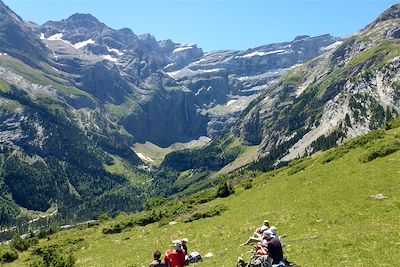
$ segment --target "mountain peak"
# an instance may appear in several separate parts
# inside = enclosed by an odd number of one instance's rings
[[[5,21],[6,17],[11,18],[18,23],[23,23],[23,21],[21,17],[20,17],[14,12],[1,0],[0,1],[0,19]]]
[[[400,3],[391,6],[378,17],[373,24],[375,24],[379,22],[385,21],[397,18],[400,18]]]
[[[75,20],[73,21],[87,20],[95,22],[99,22],[97,18],[90,14],[80,13],[76,13],[72,15],[66,20]]]
[[[67,23],[72,23],[74,26],[79,27],[87,27],[99,26],[106,27],[106,25],[100,22],[97,18],[90,14],[76,13],[66,19]]]

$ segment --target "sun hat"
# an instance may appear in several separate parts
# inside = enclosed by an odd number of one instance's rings
[[[182,250],[182,241],[180,240],[174,240],[173,239],[172,244],[171,246],[173,247],[178,251]]]
[[[277,235],[277,228],[275,226],[271,226],[269,229],[272,233],[273,235]]]
[[[266,237],[272,237],[274,235],[270,229],[267,230],[263,232],[265,238]]]

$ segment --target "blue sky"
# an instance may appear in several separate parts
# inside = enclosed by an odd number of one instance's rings
[[[127,27],[132,29],[136,34],[151,33],[159,40],[168,39],[181,43],[196,43],[206,51],[222,49],[244,49],[274,42],[290,41],[296,36],[306,34],[311,36],[329,33],[335,36],[346,36],[359,30],[374,20],[377,16],[391,5],[399,1],[383,0],[306,0],[254,0],[250,1],[206,0],[177,0],[173,1],[165,0],[40,0],[4,0],[4,2],[24,19],[41,24],[49,20],[60,20],[69,16],[74,13],[90,13],[109,26],[116,29]]]

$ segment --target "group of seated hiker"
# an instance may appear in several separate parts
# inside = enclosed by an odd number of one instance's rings
[[[154,259],[152,263],[151,261],[150,267],[183,267],[188,264],[187,248],[187,244],[188,240],[185,238],[181,239],[183,240],[176,240],[172,241],[171,249],[170,249],[165,252],[164,258],[165,259],[161,260],[161,254],[159,250],[155,251],[153,255]]]
[[[285,266],[283,252],[283,245],[280,237],[275,226],[270,226],[268,220],[265,220],[262,226],[256,230],[253,236],[248,239],[243,245],[255,244],[256,251],[254,255],[250,261],[250,263],[246,263],[243,259],[239,258],[238,266],[243,267],[281,267]]]

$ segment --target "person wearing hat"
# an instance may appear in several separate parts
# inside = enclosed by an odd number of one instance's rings
[[[268,256],[272,259],[272,264],[281,264],[284,258],[283,257],[283,252],[282,245],[278,238],[276,238],[271,230],[268,230],[264,232],[264,236],[263,245],[265,245],[267,249]]]
[[[161,252],[158,250],[153,253],[154,260],[152,261],[154,262],[151,262],[149,267],[165,267],[166,265],[162,262],[160,258],[161,258]]]
[[[166,252],[164,260],[166,266],[169,267],[184,267],[186,264],[186,258],[185,260],[186,253],[183,248],[181,240],[173,240],[172,245],[173,249]]]
[[[263,225],[259,228],[257,228],[257,229],[253,236],[248,239],[245,243],[241,244],[241,246],[243,246],[253,244],[259,242],[261,242],[263,238],[263,233],[270,228],[268,220],[264,220],[263,223]]]

